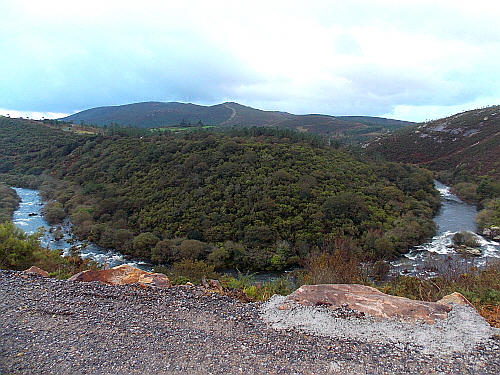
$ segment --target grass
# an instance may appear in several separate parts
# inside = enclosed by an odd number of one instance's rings
[[[294,284],[290,279],[285,276],[278,277],[265,282],[255,282],[254,275],[248,274],[243,274],[239,273],[238,277],[236,277],[226,275],[221,278],[221,284],[229,288],[242,290],[252,301],[263,301],[268,299],[275,294],[282,295],[289,295],[294,289]]]

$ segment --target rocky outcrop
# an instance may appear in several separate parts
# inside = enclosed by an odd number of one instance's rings
[[[293,308],[297,304],[307,306],[318,306],[327,307],[335,311],[342,308],[349,308],[360,312],[368,316],[384,318],[398,318],[408,320],[423,321],[430,324],[434,323],[439,319],[446,319],[451,309],[451,305],[446,299],[443,303],[419,301],[388,295],[372,287],[354,284],[325,284],[323,285],[304,285],[288,296],[279,309],[284,310]]]
[[[500,227],[496,226],[491,226],[493,227],[483,229],[482,234],[485,237],[491,240],[500,241]]]
[[[455,246],[454,248],[456,252],[463,255],[476,256],[480,256],[483,254],[482,253],[481,249],[462,245],[463,246]]]
[[[127,265],[120,265],[110,269],[97,271],[93,270],[89,270],[81,272],[72,276],[68,281],[80,281],[85,282],[98,281],[105,284],[114,285],[120,285],[136,283],[153,285],[159,287],[164,287],[166,288],[171,287],[171,283],[166,275],[159,273],[152,273]]]
[[[33,273],[44,277],[48,277],[50,276],[48,272],[39,268],[35,266],[31,266],[30,268],[24,271],[24,272],[29,273]]]

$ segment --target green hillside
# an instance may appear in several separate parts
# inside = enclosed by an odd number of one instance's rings
[[[412,124],[408,122],[382,118],[358,116],[346,116],[338,117],[318,114],[310,115],[294,115],[286,112],[270,111],[265,111],[231,102],[210,106],[205,106],[173,102],[167,103],[151,102],[118,106],[102,107],[86,110],[64,118],[63,121],[71,121],[75,124],[93,124],[101,126],[116,124],[123,126],[131,125],[143,128],[169,127],[188,123],[195,125],[200,123],[207,126],[230,127],[236,126],[241,127],[269,127],[294,130],[324,135],[334,139],[361,141],[371,139],[380,134]]]
[[[232,113],[232,110],[223,105],[208,107],[191,104],[177,103],[146,102],[144,103],[137,103],[119,106],[114,106],[100,107],[86,110],[67,117],[62,119],[64,121],[71,121],[76,124],[84,123],[103,126],[105,125],[118,124],[122,126],[134,126],[146,128],[151,128],[175,125],[180,124],[183,120],[195,124],[199,121],[206,125],[217,125],[229,119]]]
[[[357,159],[344,151],[327,146],[318,138],[302,133],[264,128],[232,129],[227,133],[194,132],[179,136],[163,133],[154,135],[147,131],[134,135],[110,130],[84,134],[62,124],[52,127],[42,122],[0,118],[0,180],[10,184],[38,186],[45,197],[57,201],[50,205],[47,214],[54,219],[69,214],[78,236],[132,255],[166,263],[185,258],[203,259],[218,266],[261,269],[278,269],[299,264],[314,252],[341,249],[367,260],[389,259],[422,241],[434,232],[432,217],[438,203],[431,174],[416,167],[391,163],[379,164]],[[5,148],[7,135],[11,148]]]

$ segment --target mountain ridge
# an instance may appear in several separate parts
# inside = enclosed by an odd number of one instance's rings
[[[317,114],[297,115],[280,111],[267,111],[258,109],[232,102],[227,102],[210,106],[204,106],[190,103],[168,102],[142,102],[116,106],[107,106],[88,109],[66,117],[60,120],[104,126],[115,124],[123,126],[130,125],[145,128],[168,127],[186,123],[195,124],[200,123],[207,126],[218,126],[222,127],[241,126],[250,127],[254,126],[263,127],[274,127],[314,133],[328,135],[334,138],[341,138],[346,133],[354,131],[362,134],[366,133],[383,132],[400,128],[414,123],[406,121],[366,116],[336,116]]]
[[[390,134],[384,135],[364,145],[366,152],[370,155],[380,154],[391,161],[417,164],[436,171],[455,170],[453,171],[463,170],[472,175],[480,176],[487,175],[500,179],[500,118],[500,106],[492,106],[463,112],[444,118],[410,126]]]

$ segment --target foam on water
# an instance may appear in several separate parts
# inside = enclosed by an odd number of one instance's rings
[[[476,234],[477,227],[475,221],[475,217],[477,213],[476,207],[465,202],[452,193],[449,187],[437,181],[436,180],[435,186],[442,196],[442,206],[434,219],[438,227],[436,235],[428,242],[416,247],[395,261],[391,263],[398,272],[403,272],[415,275],[418,275],[424,272],[429,276],[429,272],[423,270],[430,264],[436,264],[443,260],[452,261],[455,263],[463,262],[466,267],[471,264],[475,266],[484,266],[489,262],[500,258],[500,243],[489,240]],[[474,234],[478,240],[482,252],[481,256],[465,259],[463,255],[458,254],[452,246],[452,239],[456,232],[466,231]]]

